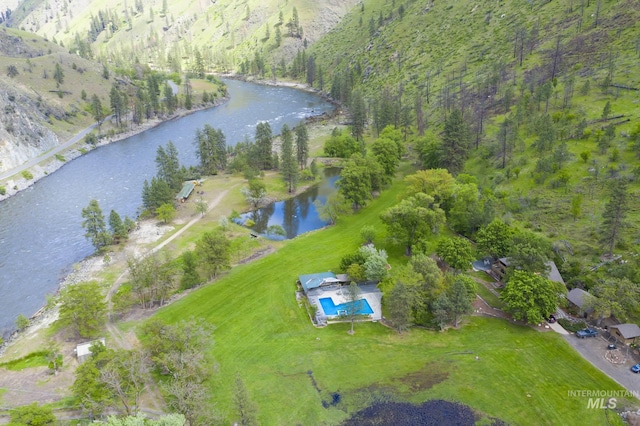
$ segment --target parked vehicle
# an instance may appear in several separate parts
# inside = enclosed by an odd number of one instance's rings
[[[576,334],[579,338],[596,337],[598,336],[598,332],[596,329],[588,328],[586,329],[580,330],[576,332]]]
[[[550,323],[554,323],[556,322],[556,318],[553,314],[549,316],[548,321]]]
[[[609,350],[613,350],[617,349],[617,348],[616,344],[608,344],[607,349]]]
[[[640,364],[636,364],[631,367],[631,371],[635,373],[640,373]]]

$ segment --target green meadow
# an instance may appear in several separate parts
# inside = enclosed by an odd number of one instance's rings
[[[587,409],[587,398],[568,397],[569,390],[612,390],[621,388],[586,361],[555,333],[538,331],[503,320],[471,316],[461,328],[440,332],[417,328],[401,335],[379,323],[357,323],[354,335],[348,335],[348,324],[333,324],[319,330],[312,325],[306,311],[295,299],[297,275],[336,269],[342,256],[356,249],[359,243],[359,231],[365,223],[380,227],[377,246],[385,246],[379,213],[396,202],[402,183],[397,184],[355,215],[341,219],[336,226],[304,235],[286,243],[278,251],[248,264],[236,267],[223,277],[160,311],[156,316],[170,323],[193,317],[205,319],[216,327],[210,351],[214,373],[210,385],[216,410],[229,422],[237,419],[233,402],[233,383],[236,372],[241,375],[258,410],[259,422],[266,425],[337,424],[377,400],[388,399],[417,403],[436,398],[460,402],[473,408],[483,423],[495,418],[514,424],[567,424],[602,424],[606,422],[604,410]],[[398,250],[391,250],[391,265],[405,261]],[[342,398],[338,404],[324,408],[336,391]],[[635,405],[638,401],[619,401],[618,407]]]

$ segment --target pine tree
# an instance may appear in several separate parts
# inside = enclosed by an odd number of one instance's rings
[[[262,122],[257,125],[255,139],[259,154],[259,160],[261,169],[268,170],[273,167],[272,142],[272,131],[269,122]]]
[[[293,153],[293,137],[288,125],[284,124],[281,133],[281,171],[286,184],[287,184],[289,193],[293,193],[295,191],[298,179],[298,169],[296,159]]]
[[[604,219],[602,225],[601,243],[608,249],[609,256],[611,256],[616,243],[622,238],[623,231],[626,226],[625,220],[628,210],[628,202],[627,181],[624,179],[618,179],[611,182],[610,194],[610,198],[602,215]]]
[[[443,165],[450,173],[455,175],[462,171],[465,162],[468,157],[470,145],[468,125],[464,122],[461,110],[455,109],[447,118],[445,122],[444,133],[442,143],[443,156],[442,161]]]
[[[111,239],[106,227],[105,218],[97,200],[92,199],[87,207],[82,209],[82,217],[84,220],[81,225],[85,230],[85,237],[90,239],[95,248],[99,250],[110,243]]]
[[[234,401],[240,418],[237,424],[243,426],[252,426],[258,424],[257,417],[257,408],[254,402],[251,401],[246,388],[238,372],[237,374],[236,372],[234,394]]]
[[[179,191],[182,184],[183,178],[180,167],[177,149],[171,140],[167,144],[166,149],[161,146],[158,147],[156,155],[156,166],[158,178],[164,180],[172,190],[176,192]]]
[[[363,137],[367,119],[366,114],[366,109],[365,105],[364,98],[360,90],[354,90],[351,95],[351,105],[352,127],[352,133],[356,140],[360,141]]]
[[[64,73],[59,63],[56,63],[53,77],[54,79],[57,83],[59,85],[63,84],[64,80]]]
[[[119,214],[115,210],[111,210],[109,218],[109,227],[111,231],[114,238],[117,239],[125,238],[127,234],[128,230],[126,229],[124,224]]]
[[[297,161],[301,169],[306,168],[306,164],[308,159],[308,153],[309,149],[308,144],[309,138],[306,126],[304,123],[300,123],[295,129],[295,135],[296,155]]]

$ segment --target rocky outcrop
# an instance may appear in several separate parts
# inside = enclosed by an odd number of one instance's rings
[[[47,122],[48,116],[52,114],[35,96],[28,96],[18,88],[10,86],[7,82],[0,80],[0,172],[14,168],[58,145],[59,141],[57,136],[43,124]]]

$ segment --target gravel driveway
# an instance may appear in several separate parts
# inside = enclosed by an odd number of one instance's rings
[[[605,354],[608,352],[607,347],[608,342],[603,336],[601,331],[599,336],[594,338],[579,338],[574,334],[563,335],[563,338],[583,356],[583,357],[626,389],[640,394],[640,374],[635,374],[630,371],[630,367],[636,363],[630,350],[627,355],[627,347],[621,344],[618,345],[620,355],[626,356],[626,362],[619,364],[614,364],[605,358]]]

